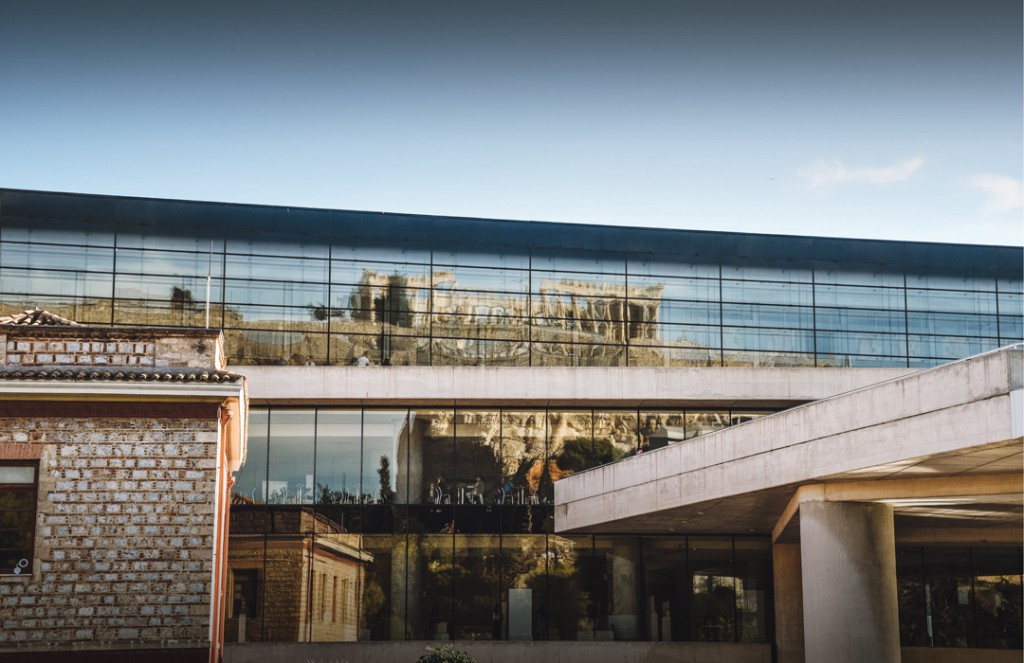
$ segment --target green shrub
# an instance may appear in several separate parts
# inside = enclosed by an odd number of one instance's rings
[[[477,663],[471,656],[464,652],[456,650],[451,645],[445,645],[437,649],[427,646],[427,653],[421,656],[416,663]]]

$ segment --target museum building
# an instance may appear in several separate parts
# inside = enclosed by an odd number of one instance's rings
[[[858,406],[843,395],[927,374],[950,380],[945,364],[1022,342],[1024,335],[1021,248],[612,227],[147,199],[0,189],[0,311],[38,307],[83,324],[131,328],[206,327],[222,330],[228,367],[246,376],[249,401],[247,456],[233,484],[225,639],[238,643],[478,641],[561,642],[698,643],[731,648],[738,660],[796,660],[778,648],[792,624],[779,598],[780,544],[792,539],[789,501],[800,487],[840,476],[811,471],[770,485],[737,473],[690,500],[637,490],[636,475],[680,485],[714,476],[674,474],[699,452],[708,469],[737,449],[769,438],[785,420],[797,431]],[[907,661],[915,648],[1021,649],[1021,502],[1001,487],[993,519],[970,517],[976,536],[959,527],[896,529],[893,599],[898,605],[898,640]],[[1020,431],[982,444],[1003,479],[1021,465]],[[227,646],[230,660],[258,660],[257,645]],[[1020,393],[1020,370],[1009,369],[1005,393]],[[841,476],[878,468],[873,456]],[[1015,367],[1018,349],[994,354]],[[858,447],[838,446],[844,457],[858,458]],[[672,457],[675,469],[655,465]]]

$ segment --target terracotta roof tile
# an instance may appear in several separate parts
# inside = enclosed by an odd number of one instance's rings
[[[242,378],[240,374],[224,371],[188,369],[151,369],[139,370],[117,369],[53,368],[13,368],[9,366],[0,368],[0,380],[18,380],[33,381],[48,380],[71,381],[156,382],[191,383],[233,383]]]
[[[79,323],[38,308],[27,310],[21,313],[7,316],[0,317],[0,325],[37,326],[77,326]]]

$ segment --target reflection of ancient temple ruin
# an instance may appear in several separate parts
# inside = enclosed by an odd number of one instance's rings
[[[547,325],[585,333],[594,341],[612,343],[624,343],[627,338],[657,338],[657,328],[653,323],[659,322],[659,308],[663,286],[633,287],[627,288],[623,285],[590,282],[575,279],[543,280],[538,289],[539,296],[534,302],[534,316],[547,320]]]
[[[459,282],[455,271],[437,270],[428,275],[407,276],[364,270],[359,284],[349,297],[348,303],[353,321],[383,325],[381,335],[387,337],[398,328],[431,330],[433,353],[444,363],[500,358],[501,363],[522,364],[528,363],[529,341],[540,341],[533,349],[538,355],[537,363],[544,363],[540,355],[590,354],[617,358],[628,339],[649,341],[659,339],[659,314],[663,285],[627,287],[623,284],[585,281],[578,278],[546,279],[534,287],[532,295],[522,292],[509,293],[477,291]],[[382,359],[391,355],[387,347],[382,347]],[[385,337],[382,345],[391,346]]]
[[[230,573],[225,630],[227,641],[356,641],[358,634],[358,612],[364,580],[364,568],[373,561],[373,554],[361,549],[361,535],[347,534],[339,524],[307,508],[285,511],[232,510],[228,562]]]

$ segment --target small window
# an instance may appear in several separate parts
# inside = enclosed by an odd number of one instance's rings
[[[232,613],[235,618],[244,613],[248,617],[256,617],[258,613],[258,591],[259,571],[255,569],[233,569],[234,583],[234,603]]]
[[[37,485],[37,464],[0,461],[0,575],[11,575],[32,574],[33,564]]]

